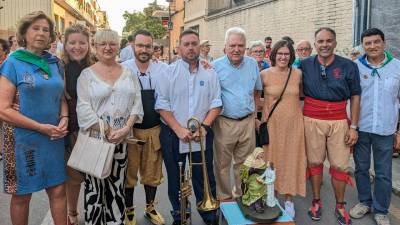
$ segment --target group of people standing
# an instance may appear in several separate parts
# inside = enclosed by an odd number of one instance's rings
[[[64,53],[61,59],[47,52],[48,45],[55,40],[54,22],[42,12],[33,12],[22,18],[18,26],[17,39],[22,48],[9,55],[0,68],[0,118],[3,123],[4,191],[12,195],[10,207],[11,218],[13,225],[28,224],[29,204],[32,193],[45,189],[49,197],[50,209],[56,225],[78,225],[77,205],[81,183],[84,182],[84,216],[86,224],[136,224],[134,205],[134,192],[139,180],[144,186],[146,198],[145,216],[154,224],[165,224],[165,218],[156,210],[157,187],[163,182],[162,165],[164,160],[168,181],[168,196],[172,206],[171,214],[175,225],[181,225],[180,184],[180,163],[184,168],[191,141],[193,163],[201,162],[200,141],[204,141],[206,165],[211,192],[219,201],[241,197],[240,167],[256,146],[256,134],[261,122],[268,121],[270,143],[264,146],[264,159],[273,163],[276,173],[275,191],[285,198],[284,210],[291,216],[295,217],[294,195],[305,196],[307,175],[311,181],[313,200],[308,213],[312,220],[320,220],[322,213],[321,189],[324,159],[328,156],[332,184],[336,200],[335,215],[340,225],[352,225],[350,217],[359,218],[372,210],[378,225],[390,225],[388,214],[391,193],[391,149],[400,147],[400,135],[396,131],[400,92],[400,62],[385,51],[385,36],[378,28],[365,30],[360,39],[366,53],[354,62],[334,54],[336,43],[336,31],[326,27],[316,30],[314,45],[317,54],[297,61],[293,44],[288,40],[277,41],[268,52],[268,59],[264,59],[265,49],[263,43],[253,42],[249,49],[251,57],[246,56],[246,32],[236,26],[226,31],[223,57],[214,60],[207,56],[210,46],[208,40],[200,43],[199,34],[191,30],[184,30],[179,37],[179,60],[169,65],[153,58],[154,46],[152,34],[145,30],[136,31],[132,36],[131,46],[134,57],[119,64],[117,58],[119,51],[119,35],[113,30],[100,30],[93,36],[95,61],[90,48],[90,36],[84,27],[75,24],[65,31]],[[105,121],[107,141],[116,144],[111,175],[103,180],[67,167],[66,163],[80,132],[96,137],[99,133],[99,120]],[[347,213],[344,198],[346,185],[353,182],[347,171],[352,146],[356,165],[355,176],[360,202]],[[200,167],[195,166],[191,175],[196,202],[203,200],[203,175]],[[205,224],[218,224],[216,210],[199,212]],[[372,194],[368,171],[370,166],[371,148],[374,154],[375,188]],[[193,116],[201,122],[199,130],[193,132],[186,124]],[[305,46],[297,48],[298,54],[313,50],[307,41],[303,41]],[[133,136],[141,141],[136,144],[126,144],[125,139]],[[298,99],[305,95],[303,110]],[[350,100],[350,116],[345,110]],[[233,166],[234,180],[229,178]],[[273,114],[269,112],[278,104]],[[259,108],[262,116],[256,116]]]

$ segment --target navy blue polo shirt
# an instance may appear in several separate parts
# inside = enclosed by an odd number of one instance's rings
[[[350,60],[340,56],[336,55],[335,56],[334,62],[325,68],[326,78],[323,77],[323,67],[318,60],[316,55],[309,57],[301,61],[300,69],[303,71],[303,89],[305,96],[311,97],[315,99],[334,102],[346,100],[355,95],[360,95],[361,93],[359,70],[356,64]]]

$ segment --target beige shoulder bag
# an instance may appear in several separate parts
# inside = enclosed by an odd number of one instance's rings
[[[82,172],[93,176],[97,178],[102,179],[106,178],[110,175],[114,153],[115,148],[115,144],[107,142],[105,135],[104,121],[99,118],[100,138],[90,137],[90,131],[85,132],[79,131],[78,137],[70,157],[68,161],[68,166]]]

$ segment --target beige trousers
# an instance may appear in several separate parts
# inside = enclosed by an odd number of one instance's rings
[[[345,137],[348,131],[349,127],[347,120],[323,120],[315,119],[304,116],[305,137],[308,166],[322,165],[327,155],[330,165],[330,166],[341,171],[347,171],[349,166],[350,151],[350,147],[345,144]]]
[[[226,118],[221,116],[219,116],[215,121],[213,125],[214,137],[214,172],[216,180],[217,190],[217,196],[219,200],[230,199],[237,197],[241,195],[241,185],[239,169],[247,157],[255,148],[255,126],[254,115],[240,121]],[[234,184],[233,191],[230,177],[230,172],[232,163],[233,164],[234,178]]]
[[[137,138],[146,142],[146,145],[140,146],[133,144],[128,144],[127,150],[128,156],[128,163],[126,181],[126,187],[131,188],[135,187],[139,179],[138,176],[138,171],[140,175],[140,181],[143,185],[147,185],[155,187],[159,185],[163,182],[162,165],[163,161],[162,156],[161,146],[159,138],[161,127],[157,126],[152,128],[146,129],[141,129],[133,128],[133,136]]]

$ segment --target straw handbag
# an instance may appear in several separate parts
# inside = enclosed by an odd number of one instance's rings
[[[72,168],[95,177],[102,179],[106,178],[110,175],[115,147],[116,145],[106,141],[105,134],[104,124],[103,120],[99,119],[100,134],[100,138],[90,137],[90,131],[84,132],[79,131],[78,137],[67,164]]]

